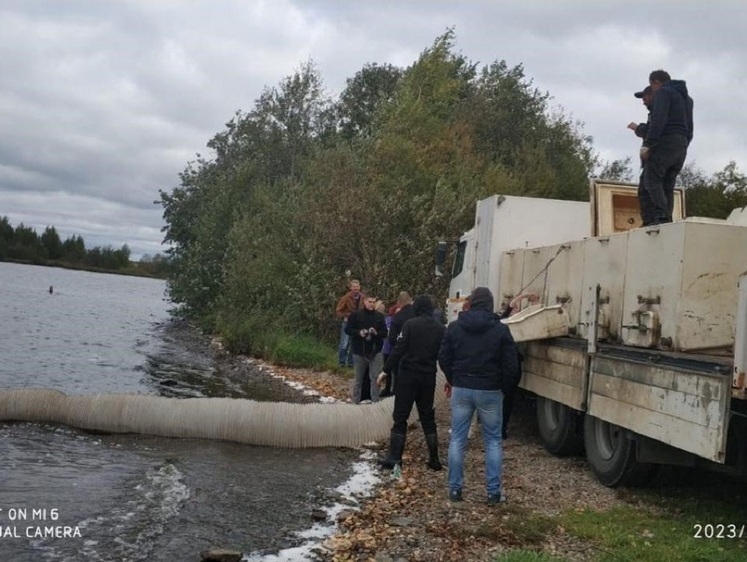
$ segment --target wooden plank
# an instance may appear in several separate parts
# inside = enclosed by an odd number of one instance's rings
[[[597,394],[591,394],[588,413],[593,416],[643,435],[716,462],[724,462],[726,427],[725,423],[718,428],[704,426],[677,419],[671,416],[632,405]]]
[[[591,379],[591,394],[604,396],[616,401],[624,403],[649,412],[655,412],[673,418],[669,423],[676,424],[680,420],[697,425],[714,428],[721,426],[723,422],[720,401],[700,395],[686,393],[601,374],[594,372]],[[713,391],[709,394],[718,394],[718,391]]]

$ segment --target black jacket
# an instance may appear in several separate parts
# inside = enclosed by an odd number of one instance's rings
[[[520,377],[520,369],[516,345],[508,327],[501,323],[499,317],[490,310],[474,309],[459,313],[457,320],[448,325],[439,353],[438,362],[451,386],[481,390],[494,390],[513,388]]]
[[[409,320],[415,317],[415,312],[412,304],[408,304],[403,307],[394,315],[389,332],[388,339],[393,349],[396,345],[398,337],[405,323]]]
[[[653,148],[662,137],[673,135],[681,135],[686,137],[689,143],[693,137],[693,100],[689,97],[685,81],[679,80],[672,80],[656,91],[653,97],[653,103],[644,146]]]
[[[381,351],[388,332],[384,315],[374,310],[370,311],[366,309],[362,309],[352,313],[349,318],[345,331],[351,338],[351,349],[353,354],[371,358]],[[376,334],[367,339],[360,336],[360,330],[375,328]]]
[[[443,324],[434,318],[432,312],[426,311],[406,322],[402,328],[401,335],[386,362],[383,371],[390,375],[393,368],[398,365],[399,376],[406,376],[411,373],[415,373],[435,376],[437,369],[437,360],[444,333],[446,329]]]

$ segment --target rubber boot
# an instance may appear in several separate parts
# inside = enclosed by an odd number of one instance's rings
[[[392,431],[390,437],[389,451],[387,456],[379,461],[379,465],[383,468],[388,469],[393,469],[396,464],[402,465],[402,455],[405,446],[406,434],[396,433]]]
[[[429,453],[429,458],[427,464],[429,468],[435,471],[439,471],[442,470],[442,465],[438,456],[438,437],[437,433],[425,434],[426,443]]]

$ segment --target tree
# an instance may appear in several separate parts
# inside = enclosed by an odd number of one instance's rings
[[[62,256],[62,242],[55,228],[53,227],[47,226],[44,232],[41,236],[41,244],[45,249],[48,258],[52,260],[59,260]]]
[[[262,94],[249,111],[239,113],[208,143],[216,158],[190,163],[180,177],[182,183],[169,193],[161,192],[170,262],[169,292],[185,313],[228,334],[246,333],[246,325],[258,337],[275,331],[308,332],[331,341],[338,330],[330,310],[350,274],[361,279],[365,287],[387,301],[403,289],[444,297],[447,281],[433,277],[433,250],[438,239],[456,240],[473,222],[475,201],[492,193],[545,195],[562,198],[587,198],[589,174],[595,161],[589,140],[579,123],[548,107],[549,95],[536,90],[520,66],[510,68],[502,60],[482,69],[455,50],[453,31],[447,30],[406,69],[368,64],[351,78],[336,103],[324,97],[321,78],[310,63]]]
[[[370,137],[373,132],[374,119],[379,111],[385,106],[393,101],[398,85],[403,73],[401,69],[389,64],[379,65],[374,63],[367,64],[350,79],[346,80],[346,87],[335,106],[338,117],[340,133],[343,138],[350,140],[359,137]]]
[[[715,173],[711,178],[707,178],[703,172],[691,166],[684,167],[678,178],[680,184],[685,188],[687,215],[692,216],[701,216],[725,219],[734,208],[747,205],[747,176],[738,172],[736,163],[732,161],[721,170]]]
[[[604,162],[600,169],[597,173],[597,177],[604,179],[625,182],[634,182],[634,173],[632,167],[632,160],[629,156],[621,160],[608,161]]]
[[[9,256],[10,249],[13,243],[14,229],[6,216],[0,217],[0,260],[5,259]]]
[[[161,192],[161,202],[164,207],[164,218],[167,223],[165,241],[172,245],[168,253],[172,264],[169,288],[171,299],[182,305],[185,312],[210,323],[216,312],[216,306],[224,290],[226,259],[230,241],[229,236],[235,224],[252,211],[253,192],[259,188],[282,189],[290,179],[300,177],[320,138],[329,127],[329,101],[325,96],[320,75],[312,62],[308,62],[292,75],[282,80],[278,88],[266,88],[249,113],[238,112],[226,126],[226,130],[214,136],[208,145],[216,153],[215,160],[198,159],[181,174],[181,184],[170,193]]]
[[[84,241],[82,237],[78,235],[73,235],[65,240],[62,245],[62,260],[75,264],[83,264],[86,258],[86,250]]]

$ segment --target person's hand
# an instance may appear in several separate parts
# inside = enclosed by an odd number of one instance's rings
[[[638,124],[635,122],[630,122],[627,126],[627,128],[631,129],[632,131],[636,131]]]
[[[649,157],[650,151],[648,147],[641,147],[640,152],[640,156],[641,160],[646,161],[650,158]]]
[[[446,384],[445,382],[444,389],[445,395],[447,398],[451,398],[452,392],[452,386],[447,382]]]
[[[377,332],[373,327],[368,330],[369,335],[373,336],[377,335]]]
[[[376,383],[379,389],[381,389],[385,388],[386,384],[386,380],[388,376],[385,372],[382,371],[377,377],[376,379]]]
[[[365,338],[368,334],[368,330],[364,329],[360,330],[359,334],[361,338]]]

